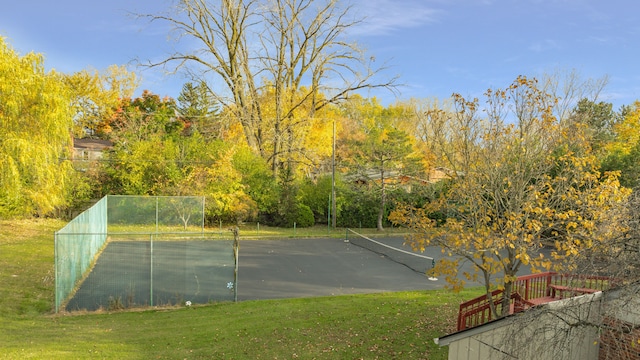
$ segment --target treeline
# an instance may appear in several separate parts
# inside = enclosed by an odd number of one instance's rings
[[[460,175],[443,153],[435,150],[436,142],[448,141],[452,149],[460,139],[435,133],[439,122],[454,122],[470,103],[460,97],[443,100],[411,100],[383,106],[374,98],[366,98],[353,94],[338,102],[311,107],[311,102],[326,96],[318,92],[314,99],[300,100],[297,106],[285,115],[278,113],[276,94],[271,86],[257,91],[254,100],[261,110],[260,117],[249,124],[237,108],[221,103],[205,82],[185,84],[178,99],[162,98],[146,90],[139,98],[131,97],[137,86],[136,74],[115,66],[102,73],[86,71],[73,74],[45,72],[41,55],[32,53],[21,57],[0,39],[0,113],[1,118],[0,164],[0,217],[71,216],[105,194],[158,195],[201,195],[207,198],[207,218],[211,223],[252,221],[281,226],[308,226],[329,221],[336,215],[338,226],[382,227],[389,224],[388,215],[399,203],[420,206],[442,196],[451,180]],[[584,98],[561,99],[571,108],[561,109],[558,101],[550,106],[550,114],[560,123],[585,126],[590,150],[597,158],[600,171],[620,171],[621,184],[630,188],[637,184],[639,140],[638,123],[640,116],[638,103],[613,111],[612,105],[589,97],[589,91],[582,91]],[[112,145],[99,160],[80,167],[73,153],[73,138],[107,139]],[[544,79],[535,85],[555,99],[560,98]],[[473,117],[474,126],[480,127],[496,114],[486,113]],[[304,97],[307,90],[301,87],[290,95]],[[545,80],[562,81],[561,75],[556,74]],[[583,90],[587,83],[573,82]],[[335,190],[335,215],[332,204],[332,195]]]
[[[380,212],[380,227],[389,224],[387,217],[395,198],[403,198],[428,183],[428,158],[415,137],[409,136],[411,107],[401,104],[384,108],[375,100],[356,96],[342,105],[329,107],[314,118],[298,122],[296,132],[280,141],[281,150],[276,163],[270,155],[262,156],[247,144],[239,121],[223,110],[208,96],[204,84],[186,83],[177,100],[159,97],[145,90],[140,98],[122,98],[113,110],[105,112],[111,116],[93,121],[76,122],[76,137],[87,136],[110,141],[113,145],[99,161],[89,162],[87,170],[79,173],[73,200],[76,207],[107,194],[154,195],[200,195],[206,197],[206,217],[211,223],[253,221],[271,225],[304,227],[331,221],[333,192],[336,198],[336,221],[339,226],[377,227]],[[265,141],[262,146],[271,154],[274,146]]]

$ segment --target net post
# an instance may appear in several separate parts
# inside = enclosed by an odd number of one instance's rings
[[[156,231],[156,235],[159,231],[159,199],[156,195],[155,200],[156,200],[155,213],[155,219]]]
[[[205,229],[205,206],[206,198],[203,196],[201,197],[202,201],[202,216],[201,221],[202,227],[201,226],[203,238],[204,237]]]
[[[327,220],[328,220],[327,231],[328,235],[330,235],[331,225],[331,194],[329,197],[328,213]]]
[[[438,278],[434,276],[430,276],[428,279],[431,281],[437,281],[438,279]],[[433,258],[431,259],[432,267],[432,273],[435,266],[435,258]]]
[[[54,233],[54,277],[55,299],[55,313],[57,314],[59,310],[60,298],[59,300],[58,281],[59,283],[58,274],[58,233],[56,230]]]
[[[234,260],[235,264],[234,271],[234,277],[233,281],[234,281],[233,287],[234,295],[234,302],[237,302],[238,282],[239,255],[239,227],[235,226],[233,229],[234,242],[233,243]]]
[[[153,259],[154,261],[153,252],[153,234],[150,234],[150,306],[153,307]]]

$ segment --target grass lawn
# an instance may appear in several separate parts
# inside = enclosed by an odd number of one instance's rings
[[[53,233],[64,225],[62,221],[48,220],[0,221],[0,359],[7,359],[308,359],[447,359],[446,348],[437,347],[431,339],[453,331],[459,302],[479,295],[482,290],[472,289],[455,294],[449,291],[425,291],[280,300],[266,300],[140,311],[82,314],[52,314],[54,286],[53,267]]]

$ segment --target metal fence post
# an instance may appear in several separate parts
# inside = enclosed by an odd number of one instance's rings
[[[153,253],[153,234],[150,234],[150,306],[153,306],[153,262],[154,258]]]

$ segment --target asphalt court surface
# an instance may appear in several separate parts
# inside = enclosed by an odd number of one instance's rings
[[[430,290],[443,288],[446,284],[444,279],[431,279],[425,274],[393,260],[389,257],[364,248],[340,238],[257,240],[240,240],[237,282],[233,283],[233,260],[230,243],[204,242],[160,242],[153,245],[153,266],[149,256],[149,243],[136,241],[110,243],[98,259],[94,268],[67,305],[68,310],[86,309],[93,310],[102,307],[107,307],[111,298],[121,298],[125,304],[130,297],[136,305],[150,304],[153,297],[153,305],[174,304],[186,299],[199,303],[233,300],[235,290],[239,301],[250,300],[329,296],[400,291]],[[404,237],[375,237],[376,241],[410,252],[410,247],[404,245]],[[438,247],[428,247],[420,255],[432,257],[437,261],[444,256]],[[418,259],[418,263],[424,263],[424,269],[431,269],[431,259]],[[461,271],[472,271],[471,264],[463,262]],[[519,275],[527,274],[530,270],[523,268]],[[411,263],[416,263],[416,257],[410,256]],[[221,264],[212,269],[210,263]],[[153,285],[149,281],[152,270]],[[220,261],[213,258],[222,257]]]
[[[434,280],[402,264],[391,260],[385,256],[345,241],[344,239],[320,238],[314,239],[260,240],[241,240],[239,255],[238,290],[238,300],[268,299],[323,296],[385,292],[442,289],[446,284],[444,277]],[[402,236],[396,237],[374,237],[375,240],[402,250],[412,252]],[[437,261],[445,256],[439,247],[431,246],[416,254],[432,257]],[[459,272],[460,276],[464,271],[473,272],[472,264],[463,261]],[[517,275],[530,274],[530,268],[523,266]],[[431,268],[431,261],[425,259],[427,268]],[[480,283],[469,283],[470,286],[480,286]]]
[[[110,241],[97,259],[91,271],[78,288],[66,305],[66,309],[71,311],[83,309],[91,311],[101,308],[159,305],[171,305],[188,300],[197,303],[206,303],[210,301],[230,301],[234,299],[233,285],[235,264],[231,240],[227,241],[158,241],[152,247],[150,241]]]
[[[393,261],[384,256],[341,239],[325,238],[312,239],[262,240],[245,240],[240,242],[238,282],[238,300],[264,299],[325,296],[393,291],[426,290],[442,288],[446,282],[442,279],[434,281],[402,264]],[[393,247],[410,251],[409,247],[403,245],[404,241],[403,237],[379,238],[374,239]],[[432,247],[420,254],[437,258],[443,256],[438,248]],[[424,258],[427,268],[431,266],[430,261]]]

